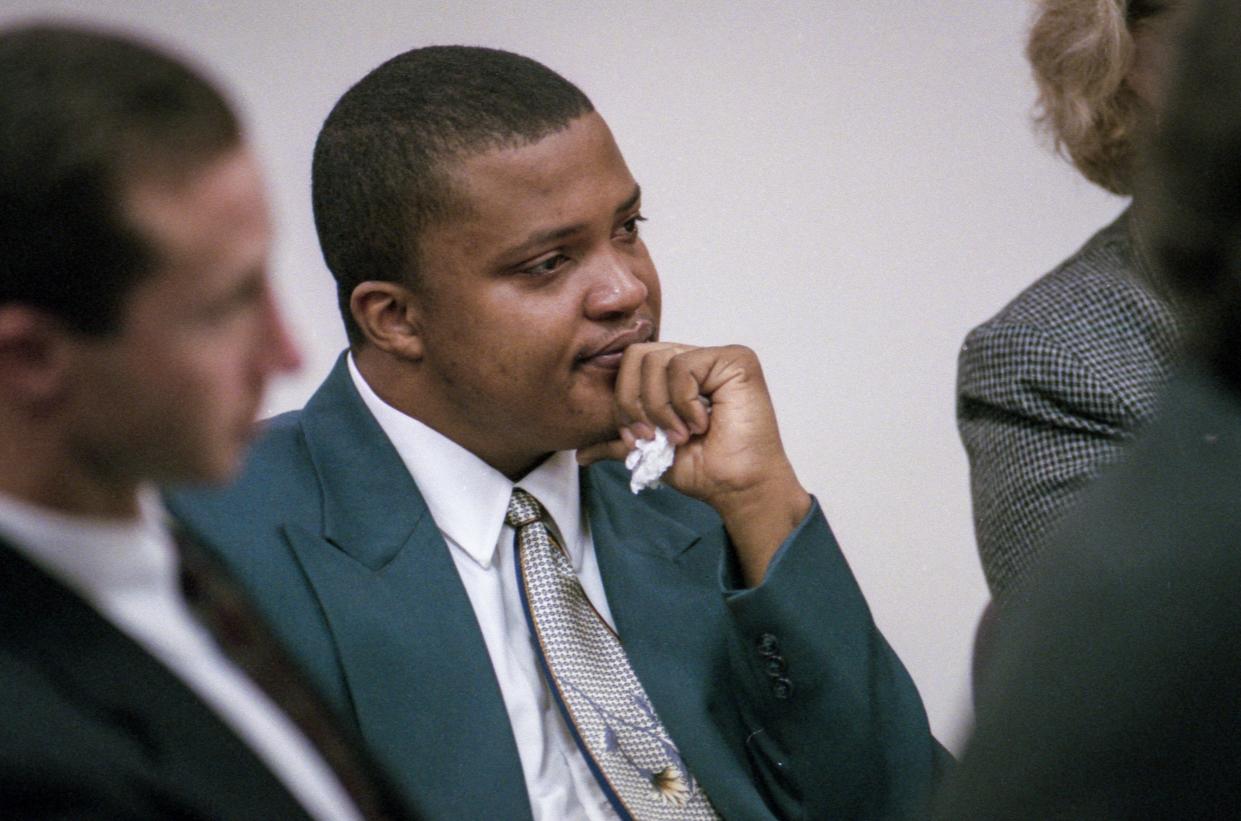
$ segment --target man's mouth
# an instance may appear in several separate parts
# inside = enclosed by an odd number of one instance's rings
[[[577,356],[576,364],[580,366],[590,366],[603,369],[614,370],[618,368],[625,351],[630,345],[651,341],[654,336],[654,323],[649,319],[640,319],[630,328],[602,339]]]

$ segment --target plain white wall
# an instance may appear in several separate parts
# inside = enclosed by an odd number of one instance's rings
[[[191,56],[235,96],[268,167],[280,234],[273,265],[281,298],[308,359],[303,373],[274,386],[268,412],[301,406],[344,346],[331,281],[319,255],[310,212],[308,168],[317,128],[338,96],[372,67],[401,50],[438,42],[504,47],[539,59],[580,85],[608,120],[644,193],[645,233],[664,282],[664,338],[697,343],[743,342],[760,353],[776,401],[784,438],[804,483],[821,498],[880,625],[921,688],[935,733],[957,750],[970,723],[968,673],[973,627],[987,595],[974,551],[965,460],[952,417],[956,352],[964,334],[1078,245],[1124,205],[1081,181],[1030,132],[1033,86],[1021,53],[1030,8],[1020,0],[827,0],[795,2],[549,2],[372,0],[348,5],[327,0],[204,2],[157,0],[0,0],[0,24],[33,15],[103,21],[146,34]]]

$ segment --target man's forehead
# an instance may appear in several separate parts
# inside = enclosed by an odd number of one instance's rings
[[[586,228],[585,223],[572,222],[545,228],[537,228],[521,242],[521,246],[537,246],[566,238]],[[613,210],[612,214],[615,218],[622,216],[637,206],[641,198],[641,190],[639,185],[635,182],[630,194],[621,201]]]
[[[192,253],[196,250],[207,250],[221,236],[270,234],[271,226],[264,187],[257,163],[248,150],[238,148],[176,174],[152,174],[140,176],[129,184],[124,194],[125,212],[131,223],[148,242],[155,242],[168,251]]]
[[[577,118],[564,127],[534,142],[488,149],[440,167],[444,173],[441,203],[445,207],[422,237],[423,244],[444,242],[472,256],[480,253],[490,261],[511,262],[525,250],[568,236],[587,227],[608,223],[637,206],[641,193],[601,117],[594,113]]]

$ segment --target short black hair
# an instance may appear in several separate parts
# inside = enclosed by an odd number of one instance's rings
[[[1241,4],[1230,2],[1204,2],[1198,4],[1182,37],[1164,111],[1149,162],[1144,220],[1149,225],[1150,245],[1166,289],[1184,316],[1190,353],[1241,390],[1241,56],[1235,45],[1241,38]]]
[[[38,23],[0,30],[0,305],[19,302],[50,312],[76,331],[99,336],[116,330],[127,291],[158,263],[152,247],[125,218],[125,194],[135,178],[186,173],[241,142],[237,118],[218,91],[180,61],[130,37],[63,24]]]
[[[312,174],[312,197],[316,227],[326,264],[336,280],[339,305],[351,345],[363,340],[349,308],[352,291],[363,281],[391,281],[416,286],[421,232],[429,225],[459,211],[449,179],[450,163],[492,149],[526,145],[565,128],[574,120],[594,110],[590,101],[577,87],[547,67],[531,59],[505,51],[479,47],[435,46],[406,51],[375,68],[343,95],[327,117],[315,145]]]

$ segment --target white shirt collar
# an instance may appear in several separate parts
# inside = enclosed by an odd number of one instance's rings
[[[581,514],[579,471],[574,451],[557,451],[534,470],[515,483],[464,448],[423,423],[386,404],[365,382],[350,353],[347,358],[350,375],[360,396],[397,451],[412,476],[440,531],[485,569],[493,564],[513,487],[521,487],[539,500],[554,520],[576,571],[581,569],[584,520]]]
[[[93,602],[101,602],[116,595],[174,587],[177,582],[178,559],[166,525],[167,517],[155,488],[143,488],[139,495],[139,513],[135,519],[107,519],[76,516],[34,505],[11,496],[0,494],[0,535],[33,562]]]

